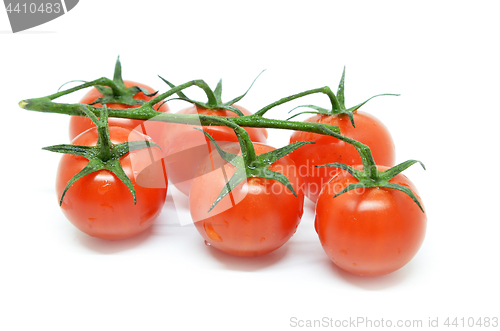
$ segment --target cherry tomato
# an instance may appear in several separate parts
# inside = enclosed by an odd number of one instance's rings
[[[337,173],[339,169],[328,167],[321,167],[317,168],[314,166],[337,162],[351,165],[362,164],[359,154],[353,146],[330,136],[297,131],[291,135],[290,143],[301,141],[311,141],[316,143],[304,146],[294,151],[290,155],[298,167],[299,173],[304,178],[304,192],[309,199],[316,202],[322,187]],[[345,114],[335,115],[314,115],[305,122],[322,123],[338,126],[342,134],[369,146],[376,164],[392,167],[395,161],[395,151],[394,144],[389,132],[381,122],[370,114],[357,111],[353,112],[355,128],[351,124],[349,117]]]
[[[161,133],[165,128],[165,123],[150,121],[137,120],[124,118],[116,118],[110,117],[108,120],[110,126],[118,126],[130,129],[134,129],[151,137],[154,142],[159,142]],[[71,140],[81,133],[91,128],[95,127],[94,123],[86,116],[72,116],[70,120],[69,131],[69,135]],[[80,103],[89,104],[103,96],[96,88],[92,88],[80,101]],[[155,90],[146,85],[130,81],[124,81],[126,87],[138,86],[147,90],[151,93],[155,93]],[[106,107],[117,109],[126,109],[139,107],[141,105],[132,105],[134,106],[116,103],[109,103]],[[134,96],[134,99],[148,101],[152,99],[153,97],[146,96],[144,93],[140,92]],[[155,105],[155,110],[162,112],[168,112],[169,109],[166,103],[162,104],[160,108],[156,108],[162,103]],[[98,103],[93,105],[97,107],[102,107],[102,105]]]
[[[298,190],[301,179],[297,174],[293,161],[287,155],[272,164],[268,169],[284,174],[289,180],[292,186],[297,193],[297,198],[283,185],[277,181],[255,177],[249,178],[238,185],[227,195],[209,212],[208,211],[226,184],[227,180],[234,174],[236,168],[223,160],[215,150],[201,164],[192,183],[191,193],[189,198],[191,215],[197,229],[208,245],[226,253],[238,256],[256,256],[265,254],[277,249],[286,243],[296,231],[303,213],[303,206],[304,194]],[[275,148],[259,143],[254,143],[256,154],[263,154]],[[236,142],[223,146],[224,150],[235,154],[239,152],[239,146]]]
[[[136,191],[136,205],[130,190],[114,174],[107,170],[102,170],[89,174],[78,180],[66,191],[61,207],[63,212],[70,222],[80,230],[91,236],[111,240],[124,239],[138,234],[150,227],[161,212],[166,198],[166,178],[161,165],[161,151],[157,148],[151,147],[130,152],[119,160],[123,169],[132,182]],[[64,154],[59,164],[56,182],[56,192],[59,199],[66,186],[68,181],[88,164],[88,160],[82,156]],[[138,140],[151,140],[150,138],[136,131],[118,127],[109,127],[111,141],[115,144]],[[98,138],[97,129],[92,128],[77,136],[71,143],[76,145],[95,146]],[[151,157],[159,161],[152,163]]]
[[[163,133],[160,145],[166,158],[166,164],[170,181],[184,194],[189,195],[192,180],[198,166],[208,155],[211,151],[211,145],[205,135],[189,125],[169,123],[167,128]],[[207,126],[202,129],[208,133],[218,142],[237,142],[238,140],[233,130],[227,127],[221,126]],[[212,110],[201,108],[197,106],[193,106],[179,111],[178,114],[199,114],[215,116],[238,116],[234,113],[226,110]],[[262,128],[246,128],[252,142],[265,142],[267,138],[267,130]],[[249,111],[240,106],[234,105],[245,115],[252,115]]]
[[[398,190],[378,187],[352,190],[335,197],[334,196],[350,184],[359,181],[342,169],[323,188],[319,196],[316,207],[315,227],[324,250],[333,262],[339,267],[351,273],[363,276],[373,276],[387,274],[399,269],[405,265],[415,256],[423,241],[426,229],[426,214],[421,211],[416,203],[406,194]],[[406,186],[412,190],[419,202],[423,205],[415,187],[406,176],[399,174],[388,182]],[[379,170],[385,170],[388,168],[380,166]],[[354,167],[360,170],[362,167]]]

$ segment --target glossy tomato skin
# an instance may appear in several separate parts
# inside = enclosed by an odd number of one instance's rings
[[[314,166],[337,162],[351,165],[362,164],[359,154],[353,146],[330,136],[297,131],[291,135],[290,143],[301,141],[311,141],[316,143],[304,146],[292,152],[290,156],[295,162],[304,181],[304,191],[306,196],[315,203],[322,188],[338,170],[330,167],[323,167],[317,168]],[[342,134],[369,146],[376,164],[392,167],[395,161],[395,147],[391,136],[384,124],[370,114],[356,111],[353,114],[356,127],[353,127],[348,116],[344,114],[338,115],[315,115],[304,122],[323,123],[338,126]]]
[[[161,166],[161,162],[156,162],[152,165],[151,155],[157,160],[161,160],[161,153],[158,148],[147,148],[131,152],[121,158],[120,162],[125,172],[132,182],[136,190],[137,204],[134,205],[133,196],[126,186],[112,173],[106,170],[95,172],[76,181],[66,192],[61,208],[68,220],[80,230],[91,236],[104,239],[113,240],[129,238],[142,232],[151,226],[160,213],[165,202],[167,189],[166,185],[150,185],[151,183],[166,182],[166,178]],[[56,182],[56,192],[59,200],[68,181],[88,164],[88,160],[80,156],[64,154],[59,163]],[[118,127],[109,127],[110,135],[113,144],[136,140],[150,140],[150,138],[136,131]],[[96,144],[98,135],[96,128],[92,128],[77,136],[71,143],[78,145],[92,146]]]
[[[198,169],[197,176],[193,181],[191,193],[189,198],[191,215],[197,229],[208,245],[228,254],[239,256],[258,256],[274,251],[287,242],[296,231],[303,213],[304,194],[298,190],[301,179],[297,174],[292,160],[286,156],[272,164],[270,169],[285,174],[298,194],[296,198],[286,187],[277,181],[259,178],[251,178],[235,187],[229,194],[220,201],[210,213],[206,213],[226,183],[225,178],[230,178],[236,169],[221,159],[215,150],[209,157],[205,159]],[[275,149],[266,145],[254,143],[257,154],[264,153]],[[224,147],[226,151],[237,153],[239,149],[239,144],[229,144]]]
[[[208,155],[211,151],[211,145],[203,133],[195,129],[190,125],[169,123],[167,129],[163,133],[160,145],[164,153],[168,173],[170,181],[185,195],[189,195],[192,180],[199,165]],[[202,128],[220,143],[238,141],[236,135],[232,129],[222,126],[211,126]],[[228,116],[233,117],[238,115],[230,111],[212,110],[201,108],[197,106],[193,106],[179,111],[178,114],[196,114],[216,116]],[[267,130],[262,128],[245,128],[252,142],[265,142],[267,138]],[[235,105],[245,115],[251,115],[251,113],[243,107]]]
[[[409,196],[400,191],[386,188],[367,188],[350,191],[333,198],[333,196],[351,183],[358,181],[343,169],[335,175],[329,183],[324,186],[318,199],[316,209],[315,227],[324,250],[333,262],[339,267],[348,272],[362,276],[376,276],[391,273],[406,265],[415,255],[421,246],[425,236],[427,220],[426,216]],[[399,174],[389,181],[409,187],[423,206],[422,202],[415,187],[406,176]],[[381,171],[387,167],[379,167]]]
[[[165,123],[151,121],[147,121],[123,118],[118,118],[110,117],[108,120],[110,126],[117,126],[136,130],[151,137],[155,143],[160,140],[160,136],[165,127]],[[81,133],[96,126],[87,116],[72,116],[70,120],[69,131],[69,135],[71,140]],[[96,88],[92,88],[80,101],[80,103],[89,104],[103,96]],[[151,93],[155,93],[155,90],[148,86],[143,84],[131,81],[124,81],[126,87],[137,86],[144,88]],[[106,107],[116,109],[126,109],[139,107],[141,105],[132,105],[134,106],[116,103],[109,103]],[[134,96],[134,99],[148,101],[152,99],[153,97],[146,96],[144,93],[140,92]],[[167,104],[158,103],[154,108],[161,112],[168,112],[169,110]],[[102,107],[100,103],[93,105],[97,107]],[[157,107],[161,105],[158,110]]]

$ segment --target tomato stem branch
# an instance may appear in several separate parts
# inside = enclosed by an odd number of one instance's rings
[[[78,85],[78,86],[55,93],[48,96],[46,98],[53,100],[62,96],[68,94],[75,92],[82,89],[94,86],[105,86],[110,87],[115,93],[118,88],[118,86],[111,80],[105,77],[102,77],[95,80]]]
[[[327,95],[332,103],[332,106],[339,103],[334,94],[328,86],[323,87],[309,90],[289,96],[283,98],[264,107],[253,115],[262,117],[266,112],[273,108],[277,106],[299,98],[309,95],[317,93],[323,93]]]
[[[257,156],[252,142],[247,131],[240,126],[228,119],[230,118],[210,116],[210,120],[215,124],[217,123],[220,125],[226,126],[233,129],[238,139],[240,145],[243,158],[245,160],[245,164],[252,166],[257,160]]]
[[[320,123],[302,122],[264,118],[263,115],[272,108],[307,95],[318,93],[325,93],[330,99],[333,109],[340,109],[341,105],[338,99],[328,86],[309,90],[283,98],[264,107],[252,115],[231,117],[224,117],[205,115],[196,115],[162,113],[155,110],[153,106],[172,95],[192,86],[196,86],[204,90],[208,99],[208,103],[217,103],[217,99],[214,93],[203,80],[192,80],[172,88],[168,91],[155,97],[137,108],[125,109],[108,109],[108,115],[114,117],[156,121],[194,125],[208,126],[213,125],[230,127],[235,131],[242,147],[242,153],[247,154],[247,161],[255,160],[255,152],[246,131],[241,127],[275,128],[329,135],[354,146],[361,156],[364,169],[371,172],[373,176],[377,176],[377,170],[369,147],[357,141],[342,135],[338,127]],[[100,85],[112,86],[114,82],[106,78],[102,78],[46,97],[24,100],[19,103],[20,107],[29,110],[80,116],[86,116],[86,109],[91,112],[98,117],[102,108],[90,106],[84,106],[80,104],[68,104],[51,102],[55,98],[89,86]]]
[[[332,131],[326,126],[322,126],[321,128],[324,132],[324,133],[352,145],[356,148],[361,158],[364,171],[372,178],[378,178],[378,172],[376,164],[371,153],[370,148],[366,145],[360,142]]]
[[[157,96],[144,104],[151,106],[162,101],[168,97],[181,91],[187,88],[192,86],[196,86],[202,89],[205,93],[208,99],[208,105],[217,105],[217,100],[214,93],[205,81],[201,80],[192,80],[183,84],[173,87],[168,91],[164,93]]]

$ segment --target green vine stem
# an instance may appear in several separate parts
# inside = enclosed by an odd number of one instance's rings
[[[249,116],[229,117],[218,117],[207,115],[198,115],[163,113],[156,111],[153,106],[168,97],[191,86],[197,86],[207,92],[208,85],[202,80],[193,80],[177,86],[164,93],[159,95],[137,108],[125,109],[108,109],[108,113],[110,117],[115,117],[146,120],[151,120],[164,122],[206,126],[211,125],[220,125],[219,118],[224,118],[240,126],[249,127],[272,128],[303,131],[321,134],[325,134],[323,127],[332,132],[341,133],[338,127],[324,124],[300,122],[265,118],[263,115],[272,108],[298,98],[315,93],[323,93],[328,94],[332,92],[329,87],[320,88],[292,95],[281,99],[263,108],[254,114]],[[76,104],[56,103],[51,101],[55,98],[75,91],[93,85],[89,82],[68,90],[62,91],[46,97],[27,99],[18,103],[20,107],[27,110],[50,113],[56,113],[77,116],[86,116],[82,109],[82,104]],[[100,107],[88,106],[88,109],[97,116],[99,117]],[[93,82],[98,82],[100,84],[106,79],[102,78]]]
[[[155,110],[152,106],[175,94],[183,96],[182,90],[194,86],[201,88],[207,95],[208,103],[221,102],[220,97],[222,87],[220,82],[214,93],[203,80],[193,80],[177,86],[167,82],[172,88],[168,91],[159,95],[137,108],[125,109],[108,109],[108,116],[126,118],[157,121],[190,125],[215,126],[227,126],[232,128],[236,133],[240,143],[246,164],[259,163],[256,155],[247,133],[242,127],[274,128],[308,132],[327,135],[331,136],[354,146],[360,155],[363,167],[364,177],[377,181],[381,178],[368,146],[348,137],[341,135],[338,127],[321,123],[302,122],[264,118],[264,116],[270,109],[296,99],[316,93],[322,93],[328,96],[332,104],[332,111],[341,110],[345,111],[343,90],[344,86],[344,73],[338,88],[338,98],[328,86],[309,90],[283,98],[264,107],[252,115],[231,117],[220,117],[207,115],[162,113]],[[29,110],[51,113],[57,113],[78,116],[84,116],[92,114],[97,117],[102,110],[101,108],[79,104],[54,103],[52,100],[58,97],[89,86],[110,83],[104,78],[99,79],[46,97],[23,100],[18,103],[20,107]],[[353,111],[351,108],[346,111]]]
[[[252,166],[257,160],[257,155],[254,147],[249,136],[247,131],[240,126],[231,121],[224,117],[211,117],[211,120],[215,122],[222,126],[226,126],[234,130],[239,142],[242,154],[244,160],[246,165]],[[203,131],[212,142],[215,142],[210,135]],[[219,148],[216,142],[215,144],[218,150]]]
[[[202,89],[207,93],[207,97],[213,95],[211,90],[203,80],[193,80],[177,86],[145,103],[138,108],[124,109],[108,109],[108,116],[115,117],[157,121],[182,124],[207,126],[214,125],[218,126],[233,123],[241,127],[248,127],[271,128],[310,132],[320,134],[329,135],[354,146],[360,154],[363,165],[366,169],[370,169],[376,176],[377,170],[369,147],[357,141],[342,135],[338,127],[320,123],[302,122],[286,120],[271,119],[263,117],[269,110],[277,106],[305,96],[317,93],[322,93],[328,96],[332,102],[332,107],[337,107],[339,104],[336,96],[328,86],[309,90],[282,98],[262,108],[252,115],[232,117],[219,117],[207,115],[162,113],[155,110],[153,106],[172,95],[192,86],[196,86]],[[34,111],[63,114],[77,116],[86,116],[81,104],[56,103],[52,101],[56,94],[45,97],[29,99],[18,102],[21,108]],[[65,91],[58,92],[58,97],[67,94],[79,89],[91,86],[89,82]],[[102,108],[90,106],[85,107],[97,117]]]

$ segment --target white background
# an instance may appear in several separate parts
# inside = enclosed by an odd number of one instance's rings
[[[12,35],[5,11],[0,9],[0,95],[2,99],[2,115],[0,263],[0,330],[213,330],[292,330],[291,317],[302,320],[362,318],[392,320],[421,319],[426,327],[430,318],[438,318],[441,326],[446,317],[499,317],[498,303],[499,285],[498,258],[499,248],[498,177],[499,63],[497,2],[491,1],[466,2],[312,1],[143,1],[138,2],[83,0],[71,11],[55,21]],[[17,107],[19,100],[51,94],[63,83],[76,79],[90,80],[103,76],[112,76],[115,59],[120,54],[124,78],[145,83],[165,92],[167,88],[156,75],[161,75],[177,84],[202,77],[213,87],[223,77],[226,101],[242,93],[261,70],[267,69],[241,104],[254,111],[286,95],[325,85],[335,88],[346,64],[346,100],[348,107],[379,93],[400,93],[401,97],[383,97],[372,100],[363,108],[386,123],[395,141],[398,162],[413,158],[425,162],[427,172],[416,166],[405,172],[418,188],[428,215],[428,232],[421,250],[407,266],[392,274],[375,278],[359,278],[335,268],[324,253],[313,228],[314,206],[307,200],[303,220],[294,237],[281,249],[263,257],[248,259],[227,256],[206,246],[193,225],[179,226],[179,218],[187,217],[187,205],[174,207],[171,196],[152,231],[126,241],[108,242],[88,237],[66,221],[58,206],[54,190],[55,174],[60,156],[40,149],[45,146],[68,142],[68,116],[30,112]],[[327,107],[327,98],[322,96],[305,98],[298,103],[274,108],[268,116],[282,119],[294,105],[312,103]],[[269,142],[276,147],[286,144],[291,132],[272,130]],[[76,103],[82,95],[77,93],[62,100]],[[173,110],[186,105],[171,103]]]

